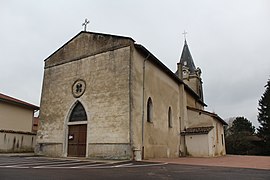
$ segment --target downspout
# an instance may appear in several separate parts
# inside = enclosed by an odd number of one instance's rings
[[[150,55],[150,54],[149,52],[147,56],[144,60],[143,65],[143,87],[142,102],[142,141],[141,154],[141,158],[144,159],[144,113],[145,105],[144,107],[145,101],[144,103],[145,99],[145,64],[148,59]]]
[[[129,141],[131,149],[132,152],[133,145],[132,128],[132,122],[133,124],[132,117],[132,91],[131,93],[132,85],[132,64],[133,50],[131,46],[130,47],[129,67]],[[133,151],[133,155],[132,159],[134,159],[134,153]]]

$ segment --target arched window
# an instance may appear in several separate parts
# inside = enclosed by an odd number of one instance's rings
[[[151,99],[149,96],[147,103],[147,122],[152,122],[153,120],[152,121],[153,115],[153,104]]]
[[[69,122],[82,121],[87,121],[87,117],[86,112],[84,108],[80,102],[77,102],[71,113],[69,120]]]
[[[169,107],[168,112],[168,127],[171,128],[172,128],[172,114],[171,107]]]

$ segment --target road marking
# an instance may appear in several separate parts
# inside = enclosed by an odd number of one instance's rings
[[[18,163],[14,165],[5,166],[8,167],[17,167],[28,166],[43,165],[49,165],[60,164],[64,164],[68,162],[59,161],[55,161],[57,162],[43,162],[29,163]],[[73,162],[76,163],[78,162]]]
[[[169,163],[152,164],[149,164],[135,165],[131,163],[129,164],[125,164],[121,166],[117,165],[118,166],[100,166],[86,167],[84,168],[95,169],[104,169],[119,168],[129,168],[144,167],[159,166],[165,165]],[[80,167],[83,168],[85,167]]]
[[[26,167],[28,166],[24,167],[17,167],[15,168],[26,169],[31,167]],[[6,168],[9,168],[9,166],[1,166],[0,168],[4,168],[2,167]]]
[[[122,167],[126,166],[133,165],[133,163],[130,163],[126,164],[122,164],[114,166],[112,166],[117,168],[118,167]]]
[[[148,164],[136,165],[128,166],[124,166],[122,167],[127,168],[140,167],[144,167],[157,166],[166,165],[169,163],[162,163],[158,164]]]
[[[78,166],[72,166],[68,167],[64,166],[42,166],[34,167],[32,168],[39,169],[84,169],[89,168],[96,167],[104,165],[105,164],[96,164],[92,165]],[[112,167],[111,165],[110,167]]]
[[[91,167],[102,166],[102,165],[106,166],[112,163],[105,164],[107,163],[101,163],[99,164],[93,164],[80,166],[69,167],[72,168],[86,168]]]
[[[34,157],[36,158],[30,157],[23,158],[19,157],[21,158],[0,158],[1,163],[0,164],[0,168],[22,168],[20,169],[27,168],[40,169],[44,168],[57,169],[100,169],[121,168],[129,168],[159,166],[165,165],[169,163],[160,163],[150,164],[136,163],[129,161],[117,163],[115,162],[106,162],[86,161],[75,159],[58,159],[60,158],[55,159],[39,157]],[[33,158],[32,160],[29,158]]]
[[[70,165],[76,165],[85,164],[89,164],[90,163],[91,165],[91,162],[72,162],[68,163],[66,162],[64,163],[59,164],[61,163],[59,163],[54,165],[54,164],[43,165],[41,166],[35,166],[31,168],[42,168],[53,167],[57,167],[62,166],[64,169],[66,165],[68,169],[69,164]]]

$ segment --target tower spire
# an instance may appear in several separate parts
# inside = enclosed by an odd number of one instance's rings
[[[180,63],[184,66],[188,68],[191,74],[195,73],[196,67],[194,63],[193,59],[190,52],[189,48],[187,44],[186,37],[185,38],[184,45],[181,56],[180,61]]]
[[[201,70],[200,68],[196,68],[195,64],[192,57],[186,40],[186,36],[187,32],[185,30],[183,34],[185,39],[184,42],[184,44],[182,52],[180,59],[180,62],[177,64],[178,68],[177,72],[176,72],[179,78],[183,80],[200,98],[203,102],[203,91],[202,87]]]

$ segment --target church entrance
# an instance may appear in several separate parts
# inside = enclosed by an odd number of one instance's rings
[[[68,156],[77,157],[85,157],[86,155],[87,135],[87,117],[86,112],[84,108],[80,102],[78,101],[74,107],[70,115],[68,125],[68,138],[67,136],[68,143],[67,154]]]
[[[81,124],[83,125],[71,125],[67,128],[69,128],[68,139],[68,156],[77,157],[85,157],[86,153],[86,141],[87,129],[87,125],[85,124]]]

